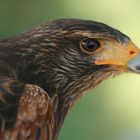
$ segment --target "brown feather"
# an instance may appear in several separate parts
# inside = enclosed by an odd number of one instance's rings
[[[0,138],[2,138],[4,140],[28,140],[26,139],[33,140],[37,139],[44,140],[51,140],[52,138],[52,131],[54,123],[54,119],[52,107],[51,102],[51,100],[45,91],[39,87],[34,85],[28,85],[30,84],[26,85],[19,102],[17,115],[16,117],[16,121],[15,125],[12,129],[2,132]]]

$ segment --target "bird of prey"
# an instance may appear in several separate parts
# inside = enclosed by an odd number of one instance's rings
[[[89,89],[94,87],[107,78],[116,76],[124,72],[131,71],[140,72],[140,51],[130,39],[130,38],[119,31],[102,23],[87,20],[75,19],[60,19],[48,22],[35,27],[27,31],[9,38],[0,39],[0,140],[57,140],[58,135],[61,127],[68,112],[76,101]]]

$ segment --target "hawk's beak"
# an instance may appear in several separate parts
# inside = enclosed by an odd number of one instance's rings
[[[114,66],[115,69],[121,71],[130,71],[128,70],[135,72],[140,73],[140,49],[135,46],[131,41],[127,43],[122,45],[123,44],[117,43],[112,41],[111,44],[106,45],[105,43],[103,44],[104,48],[103,49],[96,57],[96,59],[94,63],[97,65],[110,65]]]
[[[138,53],[137,56],[136,56],[129,61],[128,64],[128,69],[129,69],[135,72],[140,73],[140,53]]]

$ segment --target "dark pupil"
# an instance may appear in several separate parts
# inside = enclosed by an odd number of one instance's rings
[[[83,42],[83,46],[86,51],[95,51],[99,46],[99,42],[96,40],[86,40]]]

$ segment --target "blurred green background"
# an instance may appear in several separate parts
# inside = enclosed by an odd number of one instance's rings
[[[72,109],[68,115],[66,119],[63,127],[59,136],[59,140],[140,140],[140,75],[129,73],[131,74],[125,74],[114,79],[111,79],[104,82],[99,86],[92,90],[77,103]],[[0,38],[10,36],[23,31],[33,26],[48,20],[51,20],[59,18],[78,18],[94,20],[106,23],[120,30],[129,36],[140,47],[140,0],[115,0],[117,1],[109,0],[23,0],[0,0]]]

